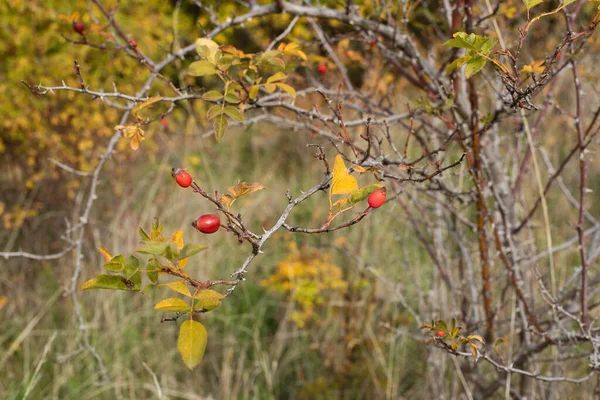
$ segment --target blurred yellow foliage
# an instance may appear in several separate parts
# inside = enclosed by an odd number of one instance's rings
[[[309,320],[319,318],[315,313],[315,307],[325,304],[330,297],[344,294],[349,284],[344,280],[342,269],[331,261],[331,254],[308,250],[305,246],[300,250],[295,242],[291,242],[288,246],[289,255],[279,263],[275,272],[267,279],[262,281],[261,285],[266,287],[273,291],[285,294],[290,301],[294,302],[298,308],[289,314],[289,319],[293,321],[300,327],[304,327]]]

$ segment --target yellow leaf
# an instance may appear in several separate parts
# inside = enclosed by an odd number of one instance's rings
[[[103,248],[99,247],[97,249],[102,256],[106,261],[106,262],[110,262],[111,261],[113,257],[109,251]]]
[[[183,237],[184,233],[182,230],[177,230],[179,231],[174,232],[171,237],[170,240],[171,242],[176,244],[178,250],[182,249],[184,245],[184,241]]]
[[[333,171],[331,194],[349,194],[359,189],[357,179],[349,174],[343,160],[342,156],[338,154],[335,159]]]
[[[179,281],[175,281],[164,284],[159,285],[161,286],[165,286],[177,292],[186,296],[187,297],[191,297],[191,294],[188,287],[187,287],[185,283],[187,281],[183,280],[177,280]]]
[[[479,335],[469,335],[467,338],[469,341],[476,340],[483,344],[485,344],[485,340]]]
[[[177,347],[183,361],[188,368],[192,369],[201,361],[205,351],[207,343],[207,332],[204,326],[199,322],[192,320],[186,320],[181,324]]]
[[[221,303],[221,301],[224,297],[224,295],[213,290],[207,289],[199,292],[192,297],[198,300],[193,307],[196,309],[203,308],[209,311],[214,309],[218,307]]]
[[[544,60],[537,60],[539,61],[534,61],[526,65],[522,68],[521,72],[530,74],[533,73],[542,73],[545,69],[545,67],[541,66],[544,64]]]
[[[261,184],[257,182],[250,184],[242,182],[228,188],[228,191],[232,194],[234,198],[238,198],[242,196],[256,192],[267,188]]]
[[[162,311],[183,312],[189,312],[191,309],[190,305],[183,300],[178,298],[168,298],[161,301],[155,305],[154,309]]]

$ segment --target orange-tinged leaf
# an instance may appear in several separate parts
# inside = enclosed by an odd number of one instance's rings
[[[219,199],[221,203],[229,209],[235,200],[236,199],[232,196],[228,194],[224,194]]]
[[[261,184],[257,182],[250,184],[242,182],[228,188],[228,191],[232,194],[234,198],[238,198],[242,196],[256,192],[267,188]]]
[[[192,320],[186,320],[181,324],[179,335],[177,348],[186,366],[192,370],[201,361],[205,351],[207,343],[207,332],[204,326],[199,322]]]
[[[178,250],[181,250],[184,246],[184,241],[183,237],[184,233],[182,230],[177,230],[179,231],[174,232],[171,237],[170,240],[171,242],[176,244]]]
[[[139,114],[139,112],[145,108],[146,108],[157,102],[161,101],[161,97],[159,96],[153,96],[155,97],[151,97],[144,101],[136,105],[131,111],[132,115],[139,119],[143,119]]]
[[[546,69],[543,65],[545,61],[544,60],[540,60],[536,61],[532,61],[532,62],[522,67],[521,72],[530,74],[533,73],[541,73]]]
[[[8,299],[7,296],[0,296],[0,310],[8,303]]]
[[[485,340],[479,335],[469,335],[467,338],[469,341],[476,340],[483,344],[485,344]]]
[[[349,194],[355,191],[359,188],[357,179],[349,174],[346,167],[342,156],[338,154],[335,159],[333,170],[332,185],[331,190],[331,194]]]
[[[155,305],[154,309],[161,311],[184,312],[188,312],[191,310],[191,306],[183,300],[178,298],[168,298],[161,301]]]
[[[164,286],[168,287],[168,288],[186,296],[187,297],[191,297],[191,294],[188,287],[187,287],[185,283],[187,281],[183,280],[178,280],[176,281],[170,282],[165,284],[161,284],[160,286]]]
[[[109,251],[103,248],[99,247],[97,249],[104,259],[108,262],[110,262],[111,261],[113,257]]]

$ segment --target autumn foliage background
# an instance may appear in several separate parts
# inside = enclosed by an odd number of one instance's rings
[[[218,310],[201,317],[210,337],[203,361],[192,373],[182,364],[176,347],[176,324],[160,322],[162,315],[153,310],[155,299],[124,292],[88,292],[79,296],[91,345],[99,352],[112,379],[102,385],[96,360],[78,346],[83,333],[72,302],[62,292],[70,283],[76,261],[70,252],[58,260],[36,261],[17,257],[0,260],[0,392],[8,399],[148,398],[152,396],[187,399],[224,398],[435,398],[464,396],[462,376],[470,374],[469,358],[457,360],[425,342],[432,336],[420,329],[419,322],[458,317],[464,294],[447,290],[421,237],[415,233],[415,220],[431,238],[440,214],[414,194],[405,205],[391,201],[354,226],[324,235],[300,235],[282,230],[275,234],[245,280]],[[21,83],[78,87],[73,60],[79,64],[87,86],[96,90],[135,93],[151,74],[147,67],[121,50],[101,49],[73,43],[81,40],[70,24],[75,19],[85,22],[89,40],[98,43],[111,38],[105,22],[89,1],[7,1],[0,3],[0,188],[0,253],[22,250],[40,255],[60,252],[65,246],[60,236],[75,223],[85,205],[90,177],[120,121],[121,111],[98,99],[67,91],[36,95]],[[145,127],[145,138],[137,152],[121,139],[99,178],[98,196],[84,239],[82,281],[99,274],[104,261],[96,248],[131,254],[139,245],[138,226],[149,227],[157,216],[169,233],[181,229],[187,241],[207,244],[211,250],[201,253],[188,267],[199,279],[220,279],[234,271],[247,257],[235,238],[222,232],[204,237],[189,224],[215,208],[200,197],[173,184],[171,167],[185,167],[205,190],[224,192],[238,181],[259,182],[268,188],[239,200],[239,209],[251,230],[258,232],[274,223],[288,203],[286,189],[297,195],[323,179],[323,162],[313,157],[317,149],[306,144],[321,144],[331,165],[337,151],[319,131],[326,130],[317,120],[297,127],[267,121],[229,127],[221,143],[214,141],[206,114],[210,104],[199,100],[178,104],[173,112]],[[370,40],[355,40],[339,21],[322,21],[322,26],[355,88],[376,98],[396,113],[418,109],[435,116],[439,111],[407,81]],[[203,36],[211,18],[193,1],[151,1],[121,1],[116,18],[150,59],[160,60]],[[297,23],[284,40],[299,44],[308,58],[291,60],[289,84],[297,88],[322,85],[334,91],[343,87],[341,75],[309,23]],[[567,154],[573,142],[564,135],[571,125],[563,120],[575,103],[565,78],[557,78],[555,98],[544,118],[538,140],[555,164]],[[294,19],[289,13],[258,17],[214,37],[216,43],[233,45],[248,53],[263,51]],[[419,39],[418,47],[439,55],[450,51],[432,38],[445,19],[435,12],[443,2],[411,3],[411,13],[405,29]],[[555,187],[547,194],[554,244],[568,241],[575,233],[575,210]],[[529,68],[535,68],[562,40],[547,34],[563,23],[558,15],[542,20],[529,35],[526,48]],[[592,36],[579,60],[587,110],[597,107],[597,37]],[[528,12],[522,1],[498,1],[495,20],[514,43]],[[293,212],[294,224],[305,227],[321,226],[328,213],[327,195],[311,197]],[[491,146],[504,156],[514,147],[525,148],[519,120],[506,118],[500,125],[502,141]],[[180,87],[200,87],[199,80],[184,73],[192,59],[182,59],[165,69],[163,75]],[[575,248],[555,254],[556,282],[567,282],[579,257]],[[498,260],[492,279],[504,322],[509,321],[506,276]],[[588,213],[598,215],[599,168],[593,160],[588,167]],[[593,393],[596,377],[580,385],[557,384],[556,393],[578,397]],[[524,240],[545,249],[546,235],[540,211]],[[531,205],[539,195],[532,170],[524,176],[522,203]],[[235,1],[220,2],[217,14],[222,21],[248,10]],[[318,93],[298,96],[296,104],[308,110],[316,103],[324,112],[328,105]],[[444,178],[469,188],[465,163],[444,173]],[[365,14],[398,6],[367,0],[356,5]],[[561,184],[569,186],[579,181],[575,162],[566,166]],[[463,235],[469,246],[459,250],[477,257],[477,238],[474,229]],[[587,363],[565,362],[560,371],[588,373]],[[450,254],[442,263],[455,276],[460,260]],[[475,210],[457,205],[458,218],[474,220]],[[390,128],[403,147],[408,125]],[[485,335],[484,322],[470,324],[470,334]],[[414,139],[408,151],[414,159],[421,155],[420,143]],[[152,90],[166,95],[169,85],[158,79]],[[448,150],[448,164],[461,158],[461,149]],[[360,186],[379,182],[367,174],[358,176]],[[589,18],[598,4],[591,2],[581,13]],[[540,383],[533,396],[542,396],[548,389]],[[506,175],[518,174],[518,167],[506,165]],[[484,98],[481,103],[493,109],[494,98]],[[319,75],[317,65],[325,64],[329,72]],[[486,14],[483,1],[475,6],[478,13]],[[325,1],[326,7],[345,9],[337,3]],[[590,266],[590,276],[598,274],[597,262]],[[58,162],[81,172],[69,174]],[[509,337],[500,327],[495,339]],[[592,305],[600,295],[592,289]],[[497,351],[506,356],[500,340]],[[483,77],[479,87],[489,90]]]

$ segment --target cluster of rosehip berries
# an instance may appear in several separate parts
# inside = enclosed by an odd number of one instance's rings
[[[211,234],[217,232],[221,226],[219,217],[214,214],[206,214],[201,216],[191,224],[201,232],[207,234]],[[189,173],[183,169],[173,168],[172,171],[172,175],[175,180],[177,184],[184,188],[190,187],[193,183],[193,179]]]

